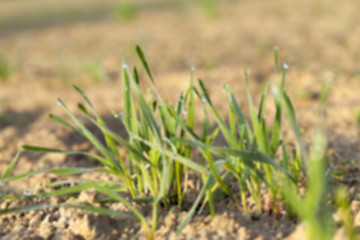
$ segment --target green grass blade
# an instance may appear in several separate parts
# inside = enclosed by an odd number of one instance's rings
[[[131,96],[131,92],[129,76],[126,68],[123,68],[123,78],[122,76],[123,83],[122,81],[123,89],[123,95],[124,107],[124,111],[123,122],[126,128],[130,130],[131,128],[132,130],[132,123],[131,119],[132,115],[132,105],[131,103],[133,102]]]
[[[96,114],[96,113],[95,109],[93,105],[86,95],[80,88],[75,85],[73,85],[73,87],[83,98],[90,107],[92,111]]]
[[[214,147],[210,149],[216,154],[216,153],[220,153],[233,156],[236,157],[240,157],[241,162],[242,161],[251,168],[254,168],[254,162],[257,162],[270,165],[282,171],[283,172],[294,181],[295,181],[292,175],[285,169],[280,166],[271,158],[267,155],[259,151],[254,151],[250,152],[243,150],[235,149],[224,147]]]
[[[165,149],[163,149],[163,154],[169,157],[172,157],[174,161],[175,160],[181,163],[186,166],[191,168],[198,172],[202,173],[207,174],[208,172],[204,167],[198,164],[190,159],[183,157],[180,155],[169,150]],[[142,141],[153,149],[157,151],[158,151],[162,148],[157,145],[143,139],[138,139],[141,141]],[[184,142],[188,142],[185,138],[184,141]]]
[[[193,71],[191,71],[190,83],[189,92],[188,112],[188,117],[187,126],[190,130],[194,130],[195,118],[195,107],[194,92],[193,73]]]
[[[204,96],[204,97],[210,108],[215,117],[221,131],[228,144],[232,147],[235,147],[236,145],[236,141],[227,127],[225,123],[213,105],[210,98],[208,93],[202,81],[200,80],[199,79],[199,84]]]
[[[237,102],[235,97],[229,87],[226,87],[225,89],[228,95],[228,99],[232,106],[234,110],[235,115],[236,115],[238,120],[238,124],[240,127],[240,128],[244,127],[245,131],[245,136],[242,136],[244,141],[246,139],[249,141],[251,141],[252,137],[252,133],[251,132],[250,127],[240,107]]]
[[[3,181],[7,179],[7,178],[11,173],[13,169],[16,165],[18,161],[20,156],[21,151],[22,150],[18,151],[14,158],[12,160],[9,165],[5,170],[2,176],[1,181]]]
[[[144,54],[141,48],[137,45],[136,47],[136,51],[138,55],[138,56],[140,59],[147,74],[151,81],[154,83],[154,81],[148,64]]]
[[[163,141],[160,139],[162,139],[159,127],[157,124],[153,114],[153,112],[147,104],[140,89],[136,83],[133,78],[130,78],[131,84],[132,89],[139,104],[141,110],[144,115],[145,119],[147,123],[151,128],[155,137],[159,144]]]
[[[54,120],[71,129],[75,132],[77,132],[81,135],[83,135],[81,131],[77,128],[73,126],[73,125],[61,118],[53,114],[49,114],[49,117]]]
[[[101,163],[102,165],[107,166],[111,168],[112,166],[107,160],[95,154],[87,152],[81,151],[62,150],[59,149],[42,147],[27,145],[23,145],[22,147],[24,150],[41,152],[50,153],[56,153],[70,155],[83,155],[88,156],[95,159]]]
[[[265,146],[263,140],[263,136],[262,136],[260,123],[257,115],[255,109],[251,93],[249,83],[249,81],[247,69],[245,69],[244,73],[244,77],[245,81],[247,94],[249,106],[250,113],[252,125],[255,135],[256,140],[256,144],[260,151],[266,152]]]
[[[61,168],[59,169],[45,170],[31,171],[21,174],[11,177],[9,177],[3,180],[5,182],[9,182],[18,180],[30,177],[36,175],[41,174],[50,173],[58,175],[70,175],[88,172],[104,172],[104,169],[102,168]]]
[[[300,154],[302,158],[303,156],[302,157],[303,152],[303,147],[302,143],[300,130],[298,124],[294,108],[292,104],[290,99],[287,94],[286,91],[282,91],[282,97],[286,113],[289,119],[290,123],[291,126],[295,134],[296,140],[298,145],[300,149]]]
[[[258,116],[259,121],[261,121],[262,120],[264,116],[264,112],[266,100],[268,92],[269,81],[266,81],[262,94],[259,107]]]
[[[135,159],[140,162],[144,162],[151,165],[153,164],[135,147],[129,143],[130,142],[126,140],[111,130],[100,125],[95,121],[94,120],[94,124],[98,126],[101,130],[107,134],[134,155]]]
[[[214,176],[211,174],[210,174],[204,184],[194,203],[189,211],[185,217],[181,222],[176,232],[176,235],[179,236],[181,232],[189,222],[195,213],[197,208],[200,203],[201,199],[204,197],[208,189],[210,188],[214,181]]]
[[[274,58],[275,70],[277,74],[279,71],[278,56],[278,49],[279,49],[278,47],[274,47]]]
[[[97,191],[106,195],[122,203],[131,211],[135,214],[142,223],[145,228],[147,228],[147,232],[149,232],[149,228],[146,220],[144,216],[129,202],[124,198],[118,194],[114,192],[112,191],[114,190],[95,184],[93,185],[96,190]]]
[[[275,119],[272,129],[271,136],[271,153],[272,151],[271,157],[274,157],[276,153],[277,149],[280,144],[280,143],[282,136],[281,130],[282,120],[282,109],[281,104],[276,98],[275,102],[276,106],[276,110]]]
[[[110,168],[117,168],[119,171],[120,169],[119,163],[115,160],[113,155],[111,153],[88,129],[84,124],[79,121],[77,117],[75,117],[74,113],[73,115],[61,99],[58,99],[58,101],[63,107],[67,113],[75,123],[79,126],[82,131],[84,135],[100,152],[105,158],[108,163],[106,164],[112,167]]]

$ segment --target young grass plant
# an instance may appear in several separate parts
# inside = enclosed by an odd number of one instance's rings
[[[247,210],[247,204],[246,193],[249,191],[255,201],[259,211],[263,211],[263,206],[260,194],[261,184],[265,184],[270,193],[271,199],[269,203],[269,213],[271,214],[279,191],[277,175],[279,171],[285,173],[290,181],[293,182],[295,189],[299,180],[301,161],[300,157],[301,144],[300,133],[296,118],[294,109],[285,89],[285,74],[288,66],[284,66],[280,80],[280,89],[276,88],[275,100],[276,112],[274,123],[271,129],[267,126],[264,115],[264,111],[268,90],[269,81],[263,89],[258,112],[255,108],[250,90],[247,70],[244,71],[244,76],[246,87],[251,120],[251,124],[248,123],[233,94],[229,86],[225,85],[223,90],[227,93],[229,106],[228,123],[224,121],[213,105],[209,95],[204,85],[200,79],[199,83],[205,101],[216,120],[218,126],[227,144],[227,147],[219,148],[211,148],[212,153],[216,154],[225,161],[224,166],[226,170],[222,175],[217,178],[218,185],[213,190],[218,186],[234,200],[233,194],[229,190],[222,180],[230,172],[236,177],[239,185],[241,200],[244,209]],[[282,132],[282,122],[283,108],[284,108],[296,136],[298,146],[296,156],[289,156],[283,143]],[[281,161],[275,159],[279,149],[283,150],[283,157]],[[278,68],[277,49],[276,48],[274,53],[276,70]],[[204,154],[205,159],[209,158],[210,154]],[[218,175],[213,171],[214,176]]]
[[[344,188],[338,188],[333,195],[329,184],[331,175],[329,169],[327,158],[327,143],[322,125],[324,121],[325,111],[325,102],[327,98],[329,86],[328,81],[323,85],[323,90],[320,96],[319,116],[320,120],[318,126],[316,127],[309,155],[306,162],[306,170],[305,174],[306,180],[306,191],[304,195],[301,195],[286,178],[283,183],[281,191],[286,203],[293,209],[295,213],[306,225],[306,239],[333,239],[335,231],[335,223],[332,217],[333,209],[329,202],[334,202],[339,210],[348,239],[356,239],[356,232],[354,227],[353,218],[350,208],[350,204],[348,194]]]
[[[263,185],[271,194],[271,204],[275,204],[280,187],[277,176],[280,172],[285,176],[288,183],[296,191],[300,173],[301,142],[294,109],[285,90],[285,77],[286,67],[283,67],[280,82],[280,88],[275,95],[276,114],[273,126],[269,128],[266,124],[264,112],[269,82],[264,88],[258,112],[255,109],[249,86],[249,82],[246,69],[244,73],[251,119],[249,124],[229,86],[224,87],[228,100],[229,111],[227,123],[220,115],[214,106],[206,88],[201,80],[198,81],[199,89],[194,85],[193,70],[191,71],[190,86],[185,92],[180,94],[175,106],[163,99],[158,90],[146,59],[141,49],[137,46],[136,50],[152,86],[154,97],[149,90],[144,94],[136,67],[130,69],[127,64],[123,65],[122,73],[123,77],[122,92],[124,108],[122,113],[114,113],[126,130],[129,138],[124,138],[108,128],[84,92],[78,86],[73,87],[83,98],[86,104],[78,104],[78,108],[87,118],[92,123],[100,129],[104,138],[104,142],[99,140],[68,108],[62,100],[58,98],[58,103],[66,112],[72,121],[72,123],[50,113],[51,118],[81,135],[97,149],[97,153],[56,149],[25,145],[22,150],[67,154],[81,154],[95,159],[103,166],[96,168],[67,168],[44,171],[34,171],[15,176],[10,175],[19,158],[20,151],[3,174],[1,179],[3,183],[17,180],[43,173],[49,173],[61,175],[68,175],[86,172],[101,172],[117,176],[118,182],[95,181],[82,181],[71,187],[67,187],[60,182],[54,184],[63,185],[61,189],[43,193],[37,193],[24,196],[3,195],[2,199],[45,197],[78,193],[84,190],[93,189],[106,196],[106,201],[115,201],[123,203],[132,213],[131,217],[140,221],[149,239],[153,238],[159,222],[158,209],[160,205],[177,204],[180,208],[188,190],[190,174],[201,178],[192,180],[199,181],[202,186],[197,198],[187,215],[179,225],[177,233],[178,235],[201,205],[200,212],[207,203],[213,217],[215,213],[213,196],[216,190],[220,189],[240,208],[236,195],[227,184],[227,178],[234,176],[239,184],[241,203],[247,210],[247,192],[249,192],[255,201],[259,211],[263,210],[263,201],[260,191]],[[287,112],[298,142],[297,152],[295,156],[288,154],[283,141],[281,125],[283,112]],[[60,206],[75,208],[96,213],[124,217],[129,217],[128,213],[112,211],[105,207],[85,206],[65,203]],[[195,132],[195,100],[201,101],[204,116],[202,137]],[[149,223],[143,214],[133,206],[133,202],[149,202],[153,205],[152,219]],[[0,213],[52,207],[48,205],[42,205],[0,210]],[[225,137],[227,147],[212,146],[213,141],[220,132]],[[208,111],[215,117],[217,128],[211,132]],[[192,158],[192,152],[196,147],[203,156],[198,161]],[[280,149],[283,154],[282,160],[277,160],[277,153]],[[126,155],[120,154],[120,148],[126,149]],[[275,51],[275,63],[277,67],[277,51]]]
[[[88,140],[98,150],[97,154],[85,152],[64,150],[24,145],[22,149],[32,151],[40,151],[49,153],[80,154],[89,156],[100,162],[103,167],[93,169],[89,168],[80,169],[76,168],[57,169],[48,171],[35,171],[15,176],[9,177],[19,158],[19,152],[6,170],[2,177],[2,182],[13,181],[46,172],[56,174],[67,175],[92,171],[103,172],[117,176],[121,183],[95,182],[86,181],[74,187],[68,187],[60,190],[47,193],[35,194],[27,197],[45,197],[79,192],[91,188],[105,195],[112,200],[122,202],[136,217],[142,223],[148,238],[152,238],[158,222],[158,208],[160,203],[167,205],[176,202],[180,207],[187,190],[188,173],[190,168],[202,175],[205,183],[204,187],[208,188],[211,183],[212,176],[205,167],[195,162],[190,159],[191,147],[171,140],[185,137],[182,129],[178,127],[177,119],[184,119],[188,131],[192,131],[194,127],[194,94],[192,77],[190,86],[185,95],[181,94],[175,108],[164,101],[157,90],[149,68],[141,49],[137,46],[137,52],[154,87],[157,100],[149,93],[146,100],[140,87],[136,67],[131,74],[127,65],[123,65],[123,91],[124,113],[115,115],[125,127],[130,139],[125,139],[108,128],[105,123],[83,91],[75,85],[74,88],[83,98],[86,104],[78,104],[79,110],[94,124],[102,131],[105,141],[105,145],[70,111],[62,100],[58,98],[58,104],[63,107],[73,123],[51,114],[51,118],[78,133]],[[153,202],[153,215],[151,225],[147,222],[145,217],[130,203],[134,201],[139,202]],[[73,207],[95,212],[119,216],[125,214],[117,212],[112,213],[106,208],[95,208],[70,205]],[[120,154],[119,145],[126,149],[127,153],[126,158]],[[206,191],[202,189],[203,193],[198,196],[197,204],[202,198]],[[21,198],[25,196],[4,196],[4,198]],[[130,197],[126,198],[122,196],[121,192],[129,193]],[[187,120],[183,115],[184,110],[187,109]],[[13,211],[24,210],[27,208],[20,208]],[[195,212],[191,210],[189,217]],[[65,208],[71,206],[64,204]]]

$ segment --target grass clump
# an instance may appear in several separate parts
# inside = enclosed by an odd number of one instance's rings
[[[111,210],[105,207],[77,205],[65,202],[59,206],[119,217],[127,217],[141,222],[148,238],[152,239],[159,224],[158,210],[162,206],[176,205],[181,208],[185,197],[189,192],[189,180],[197,181],[201,187],[197,197],[187,215],[178,226],[178,235],[195,213],[200,212],[208,204],[211,216],[215,214],[214,194],[220,190],[241,209],[248,210],[247,193],[254,199],[259,212],[265,210],[263,188],[269,194],[268,207],[269,213],[279,212],[281,203],[287,203],[289,215],[293,214],[309,221],[316,231],[326,236],[332,232],[327,230],[331,224],[326,221],[328,211],[326,203],[327,184],[324,158],[326,145],[323,135],[316,134],[314,147],[311,153],[307,173],[309,180],[307,196],[302,197],[298,192],[304,154],[294,108],[286,91],[285,84],[287,65],[279,66],[276,48],[274,52],[276,69],[279,79],[272,89],[276,111],[272,126],[267,125],[264,112],[271,83],[267,82],[263,89],[258,109],[256,109],[250,90],[248,75],[245,69],[244,76],[250,113],[250,121],[246,118],[229,86],[223,87],[228,99],[228,113],[227,120],[223,119],[213,104],[210,96],[202,80],[198,80],[198,87],[194,82],[192,68],[189,86],[185,92],[179,94],[178,99],[174,105],[162,98],[157,88],[147,61],[141,49],[137,46],[136,50],[152,87],[153,94],[142,87],[137,68],[131,68],[125,63],[122,69],[122,100],[124,105],[123,112],[113,114],[126,129],[128,138],[123,137],[108,128],[106,124],[84,92],[78,86],[73,87],[83,97],[84,103],[79,103],[78,108],[86,118],[101,130],[105,141],[100,141],[68,108],[62,100],[58,98],[58,103],[66,111],[72,123],[50,113],[50,118],[71,129],[84,137],[97,149],[97,153],[84,152],[25,145],[23,150],[65,154],[79,154],[96,159],[102,166],[95,168],[63,168],[44,171],[34,171],[15,176],[10,176],[20,156],[20,150],[3,174],[1,180],[4,183],[26,178],[41,173],[51,173],[61,175],[69,175],[87,172],[101,172],[116,176],[117,182],[97,181],[82,181],[73,186],[66,186],[61,182],[51,183],[63,187],[57,190],[23,196],[3,195],[1,199],[31,198],[75,194],[88,189],[94,189],[104,196],[99,202],[121,202],[131,213]],[[282,129],[284,114],[288,118],[296,139],[295,149],[288,149],[283,138]],[[134,203],[152,203],[152,217],[150,222],[134,205]],[[201,103],[203,118],[201,135],[195,129],[196,101]],[[0,214],[11,212],[45,208],[58,206],[39,205],[0,210]],[[214,146],[213,141],[220,132],[223,136],[227,145],[222,147]],[[234,178],[240,193],[240,200],[227,182]],[[216,121],[216,129],[210,130],[210,113]],[[192,154],[195,149],[201,153],[201,159],[194,159]],[[125,149],[126,155],[121,153],[121,149]],[[348,210],[343,206],[344,212]],[[300,211],[305,208],[309,210]]]

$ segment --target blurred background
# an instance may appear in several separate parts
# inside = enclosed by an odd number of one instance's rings
[[[65,0],[0,0],[0,76],[2,80],[11,78],[18,74],[22,81],[33,79],[54,79],[65,81],[73,81],[86,78],[99,82],[117,78],[124,54],[132,62],[135,43],[141,45],[149,57],[153,69],[159,73],[180,72],[187,71],[193,63],[201,70],[250,66],[256,73],[256,78],[262,79],[273,72],[272,51],[275,46],[280,46],[281,57],[298,70],[319,74],[325,70],[344,73],[350,76],[359,76],[360,40],[360,16],[357,11],[360,4],[357,0],[345,0],[339,3],[333,0],[298,1],[284,0],[265,1],[261,0],[128,0],[79,0],[75,1]]]

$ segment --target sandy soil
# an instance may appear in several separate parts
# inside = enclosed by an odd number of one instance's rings
[[[190,65],[196,64],[196,77],[204,79],[215,105],[225,113],[222,103],[226,96],[221,90],[225,82],[233,88],[242,106],[247,106],[242,75],[245,66],[249,67],[252,87],[257,97],[265,80],[274,79],[273,46],[280,46],[280,60],[290,65],[287,87],[298,114],[299,123],[304,133],[304,140],[308,143],[317,120],[315,116],[319,94],[323,81],[331,79],[332,83],[326,110],[325,126],[328,139],[331,166],[334,171],[344,170],[343,183],[348,187],[351,198],[355,199],[360,190],[358,181],[360,154],[360,128],[356,118],[356,112],[360,111],[360,48],[360,16],[358,12],[360,2],[355,0],[344,0],[340,4],[335,0],[299,1],[276,0],[272,1],[238,1],[232,0],[218,5],[217,17],[209,18],[200,9],[186,5],[173,5],[162,8],[143,7],[132,21],[122,22],[109,17],[94,21],[86,21],[10,31],[0,35],[0,52],[5,56],[12,68],[10,77],[0,82],[0,173],[4,170],[22,144],[29,144],[68,149],[90,149],[89,145],[80,137],[70,132],[48,118],[49,112],[65,117],[65,113],[56,104],[57,97],[61,97],[73,111],[79,114],[76,110],[76,103],[81,100],[71,87],[72,82],[79,85],[87,94],[99,112],[114,129],[121,130],[111,115],[111,110],[121,111],[122,105],[119,96],[122,59],[125,54],[130,65],[139,64],[134,52],[135,43],[141,45],[147,56],[160,90],[168,100],[173,98],[188,85]],[[127,220],[93,215],[68,209],[54,209],[0,216],[0,239],[142,239],[144,234],[139,224]],[[253,216],[242,213],[227,198],[217,202],[217,216],[211,221],[208,215],[197,215],[181,234],[180,239],[292,239],[303,239],[304,226],[290,220],[284,215],[279,218],[265,214]],[[95,166],[96,162],[90,159],[49,154],[24,153],[14,172],[18,174],[31,170],[70,166]],[[186,213],[184,209],[162,209],[162,222],[156,234],[157,239],[170,239],[174,237],[177,224]],[[42,175],[0,187],[1,191],[19,193],[54,180],[52,175]],[[95,192],[82,192],[75,202],[94,202]],[[356,224],[360,227],[359,203],[354,199],[351,206],[356,218]],[[0,208],[25,204],[20,201],[3,201]],[[74,178],[96,179],[103,176],[85,174]],[[145,213],[149,212],[148,206],[139,206]],[[58,197],[41,201],[58,202]],[[344,239],[344,234],[339,230],[337,238]],[[265,111],[272,116],[273,112],[270,107]],[[115,209],[122,207],[117,205],[111,205]]]

